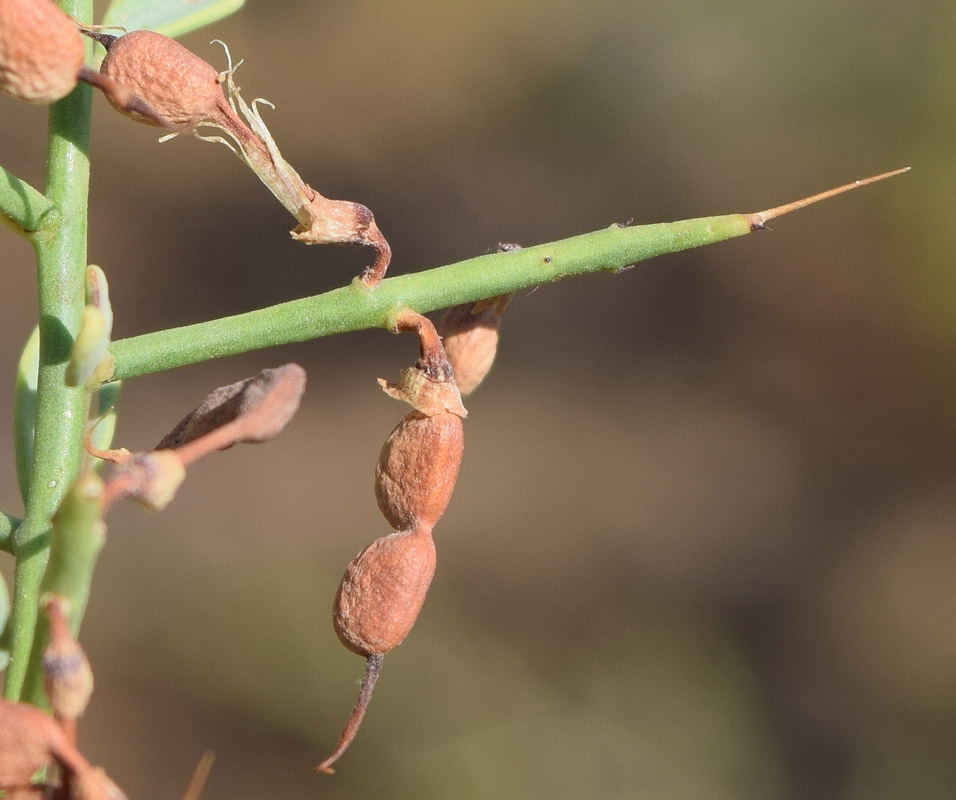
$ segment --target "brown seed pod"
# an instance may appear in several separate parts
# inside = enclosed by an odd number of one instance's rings
[[[337,636],[346,648],[361,656],[382,655],[400,644],[410,631],[421,608],[435,569],[436,557],[434,544],[429,527],[411,531],[396,532],[375,541],[352,560],[342,579],[334,602],[333,621]]]
[[[442,412],[429,416],[413,410],[402,419],[389,436],[380,452],[375,474],[375,493],[379,508],[391,526],[397,530],[409,530],[421,526],[431,529],[438,521],[446,509],[456,482],[463,451],[463,428],[460,416],[449,412]]]
[[[344,646],[353,652],[366,657],[366,670],[358,699],[346,723],[335,751],[314,770],[332,774],[332,766],[348,748],[357,733],[365,714],[381,669],[383,656],[405,639],[418,616],[434,573],[436,557],[434,544],[429,527],[408,532],[397,532],[377,540],[359,554],[349,565],[339,587],[334,603],[333,620],[336,632]]]
[[[447,359],[453,368],[455,379],[461,395],[468,395],[478,386],[490,370],[496,354],[502,315],[514,295],[510,293],[482,301],[455,306],[446,310],[437,327],[443,343]]]
[[[14,97],[29,102],[47,104],[57,101],[69,94],[76,85],[79,72],[85,57],[84,41],[71,19],[60,10],[52,0],[0,0],[0,89]]]
[[[99,71],[115,82],[124,86],[141,98],[165,120],[176,128],[191,129],[204,122],[219,121],[225,117],[234,115],[229,107],[220,84],[218,72],[208,63],[171,38],[151,31],[137,30],[120,37],[98,37],[107,47],[107,52]],[[157,125],[156,121],[110,99],[111,104],[120,112],[144,124]]]

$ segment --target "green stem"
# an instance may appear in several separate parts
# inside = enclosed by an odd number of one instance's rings
[[[20,524],[22,522],[18,518],[8,515],[0,511],[0,551],[12,554],[12,534]]]
[[[88,153],[91,98],[90,87],[81,84],[71,95],[50,107],[46,194],[60,211],[31,236],[37,256],[40,333],[40,356],[37,389],[37,412],[32,470],[25,518],[13,535],[13,548],[16,559],[12,608],[9,628],[11,661],[7,669],[3,695],[9,699],[19,699],[28,672],[39,668],[30,658],[37,623],[39,590],[48,556],[48,542],[51,518],[78,470],[87,400],[83,389],[66,387],[64,375],[70,348],[78,327],[85,302],[86,232],[89,171]],[[93,0],[67,0],[60,5],[65,12],[78,19],[90,20]]]
[[[55,204],[29,184],[0,167],[0,221],[18,233],[25,236],[37,231],[47,224],[47,217],[55,212]]]
[[[114,380],[130,378],[256,349],[373,327],[387,327],[390,315],[396,307],[406,306],[423,313],[577,275],[601,271],[618,271],[639,261],[747,234],[753,229],[748,215],[728,215],[641,226],[611,228],[517,251],[485,255],[435,269],[387,279],[372,291],[357,283],[322,294],[238,315],[116,341],[110,347],[115,360]]]

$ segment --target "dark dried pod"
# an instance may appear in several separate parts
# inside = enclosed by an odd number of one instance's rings
[[[84,41],[71,19],[62,12],[52,0],[0,0],[0,89],[18,99],[35,103],[49,104],[60,100],[74,89],[85,57]]]
[[[429,416],[413,410],[402,419],[389,436],[380,452],[375,474],[375,493],[379,508],[390,525],[397,530],[409,530],[421,526],[432,529],[446,509],[455,485],[463,453],[463,427],[461,418],[456,414],[445,411]]]
[[[298,409],[306,385],[306,372],[298,364],[290,363],[276,368],[262,370],[258,375],[214,390],[191,412],[156,446],[157,450],[180,448],[217,430],[233,424],[220,444],[222,450],[236,443],[262,443],[274,437],[284,429]]]

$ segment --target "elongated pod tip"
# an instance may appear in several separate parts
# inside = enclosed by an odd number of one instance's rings
[[[358,699],[340,736],[340,740],[334,752],[320,764],[314,768],[315,772],[330,774],[334,773],[332,766],[346,751],[357,733],[365,714],[381,670],[383,656],[379,654],[374,654],[367,657],[366,668]]]
[[[886,179],[909,171],[911,167],[905,167],[856,181],[807,197],[797,201],[752,214],[747,215],[752,230],[759,230],[764,228],[767,221],[785,214],[854,189]]]

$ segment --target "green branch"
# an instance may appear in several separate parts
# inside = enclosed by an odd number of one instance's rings
[[[25,236],[35,232],[49,224],[48,217],[55,213],[55,204],[32,186],[0,167],[0,221],[18,233]]]
[[[13,554],[12,543],[12,534],[22,521],[17,518],[0,512],[0,551]]]
[[[479,300],[577,275],[605,271],[616,272],[646,259],[714,243],[762,229],[767,221],[819,201],[907,171],[903,168],[846,184],[797,201],[751,214],[735,214],[632,227],[613,225],[607,229],[525,249],[486,255],[438,268],[388,279],[372,290],[357,280],[350,285],[321,295],[289,302],[244,314],[117,341],[110,347],[116,363],[112,380],[125,379],[257,349],[373,327],[388,327],[395,308],[406,307],[425,313],[461,303]]]
[[[387,327],[390,313],[404,305],[422,313],[591,272],[618,271],[630,265],[666,253],[677,252],[749,233],[753,229],[750,216],[738,214],[632,227],[619,226],[563,240],[511,252],[489,254],[431,270],[386,279],[373,291],[357,283],[324,294],[292,301],[248,313],[116,341],[110,347],[115,360],[114,379],[125,379],[257,349],[373,327]]]

